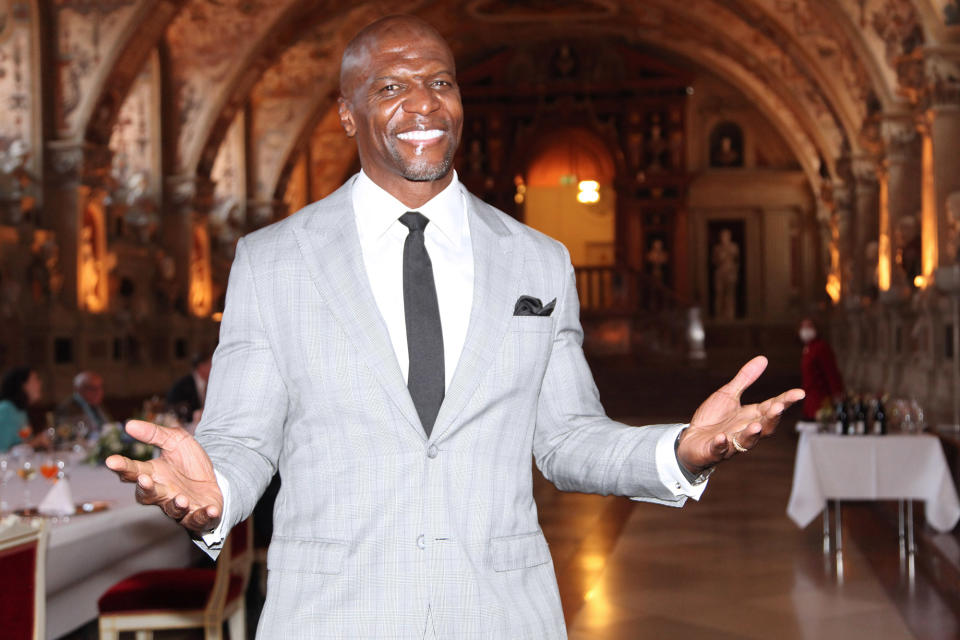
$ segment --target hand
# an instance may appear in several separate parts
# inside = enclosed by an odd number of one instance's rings
[[[801,389],[792,389],[758,404],[740,405],[740,398],[744,390],[757,380],[767,366],[767,359],[761,355],[747,362],[732,380],[709,396],[694,414],[689,427],[683,431],[677,450],[677,458],[691,473],[697,473],[725,459],[732,457],[737,451],[733,438],[743,448],[748,450],[756,446],[760,438],[772,435],[784,410],[805,396]]]
[[[127,433],[138,440],[159,447],[161,451],[160,457],[144,462],[134,461],[119,455],[109,456],[105,462],[124,482],[137,482],[136,499],[140,504],[156,504],[170,517],[189,530],[198,533],[209,531],[218,525],[222,514],[223,498],[216,480],[212,463],[206,453],[196,440],[182,429],[165,427],[142,421],[129,421],[126,426]]]

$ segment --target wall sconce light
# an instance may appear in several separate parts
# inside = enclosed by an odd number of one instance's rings
[[[578,187],[577,201],[584,204],[593,204],[599,201],[600,197],[599,192],[599,183],[594,180],[583,180],[579,182]]]

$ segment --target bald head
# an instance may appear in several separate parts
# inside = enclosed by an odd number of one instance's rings
[[[418,17],[410,15],[391,15],[379,19],[363,28],[347,45],[343,53],[340,72],[340,86],[341,96],[350,97],[369,62],[370,52],[380,49],[383,42],[402,40],[413,42],[429,39],[439,42],[449,53],[452,62],[453,55],[442,35],[431,25]]]
[[[340,121],[347,136],[355,139],[362,169],[371,180],[410,208],[418,208],[446,187],[453,179],[452,164],[462,131],[463,115],[452,50],[432,26],[413,16],[400,15],[383,18],[364,28],[346,47],[341,68],[341,94],[338,101]]]

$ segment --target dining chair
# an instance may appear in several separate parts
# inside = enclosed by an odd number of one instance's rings
[[[14,640],[41,640],[45,638],[45,572],[46,528],[40,519],[26,520],[11,515],[0,521],[0,575],[5,576],[0,582],[0,618],[3,622],[2,637]]]
[[[136,631],[136,640],[151,640],[155,630],[196,628],[203,628],[205,640],[221,640],[224,620],[228,621],[229,636],[231,640],[246,640],[245,597],[253,558],[252,543],[252,517],[234,527],[225,541],[214,569],[194,568],[149,570],[137,573],[113,585],[98,599],[100,640],[117,640],[121,631]]]

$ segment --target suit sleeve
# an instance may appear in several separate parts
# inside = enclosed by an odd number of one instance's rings
[[[615,422],[605,415],[597,389],[582,350],[583,333],[579,320],[579,306],[573,269],[565,249],[563,255],[565,268],[562,295],[558,298],[552,350],[541,387],[534,440],[534,454],[538,469],[561,490],[630,496],[636,499],[678,506],[685,501],[665,485],[656,463],[657,446],[662,437],[669,437],[677,432],[677,425],[657,425],[634,427]]]
[[[206,403],[196,437],[210,457],[216,470],[229,481],[230,499],[223,517],[227,530],[248,516],[275,473],[282,444],[282,435],[287,414],[288,394],[264,327],[256,285],[245,242],[241,238],[230,274],[219,342],[213,358]]]

